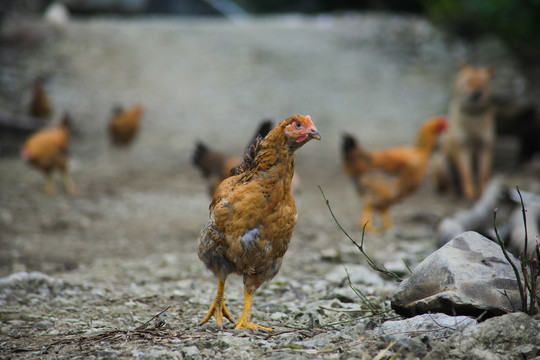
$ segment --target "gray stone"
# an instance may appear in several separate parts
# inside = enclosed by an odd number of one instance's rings
[[[394,344],[391,349],[399,354],[404,353],[408,353],[407,359],[420,359],[427,355],[428,349],[427,345],[418,338],[412,338],[402,335],[394,335],[392,336],[383,336],[378,339],[380,349],[381,348],[386,347],[388,343],[394,342]]]
[[[50,328],[54,326],[54,323],[48,320],[44,320],[35,324],[35,327],[38,329],[46,329]]]
[[[475,319],[465,316],[450,316],[439,312],[434,314],[426,314],[420,315],[404,320],[386,321],[374,330],[374,334],[379,335],[406,335],[410,337],[415,337],[425,335],[435,338],[440,338],[447,337],[453,334],[454,332],[478,324]]]
[[[518,359],[531,358],[540,352],[540,339],[538,335],[540,331],[540,322],[523,313],[515,313],[489,319],[479,325],[467,328],[451,336],[446,342],[440,343],[428,354],[425,360],[440,359]]]
[[[442,312],[451,315],[493,316],[500,315],[520,309],[520,298],[515,275],[511,267],[503,255],[499,246],[490,240],[475,232],[467,232],[456,237],[444,246],[429,256],[415,268],[411,276],[401,283],[392,296],[391,303],[392,308],[401,315],[408,317],[429,312]],[[509,254],[513,261],[517,261]]]
[[[195,346],[188,346],[183,349],[183,352],[186,358],[195,358],[200,356],[200,354],[199,349]]]
[[[327,345],[331,342],[331,340],[328,335],[328,334],[324,333],[315,336],[311,339],[303,341],[301,345],[311,348],[315,348],[315,349],[323,347]]]

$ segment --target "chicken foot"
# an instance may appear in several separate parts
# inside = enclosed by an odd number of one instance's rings
[[[234,323],[234,320],[227,309],[225,305],[224,289],[225,287],[225,280],[219,279],[216,297],[204,319],[201,321],[199,325],[203,325],[214,315],[216,319],[217,325],[221,330],[223,327],[223,315],[232,323]]]
[[[384,231],[385,231],[391,228],[392,226],[392,220],[389,213],[389,209],[384,209],[382,210],[381,211],[382,223],[382,227]]]
[[[47,195],[53,195],[55,192],[55,186],[53,178],[51,173],[46,173],[45,176],[45,186],[44,190]]]
[[[72,195],[76,195],[77,191],[73,180],[69,173],[68,173],[67,169],[62,169],[61,172],[63,182],[65,190],[68,194]]]
[[[377,229],[372,225],[372,221],[373,209],[371,205],[367,204],[365,204],[363,208],[362,215],[361,219],[358,222],[358,224],[359,228],[364,229],[366,233],[376,233]]]
[[[249,329],[255,332],[258,330],[263,330],[268,332],[272,332],[272,329],[261,326],[256,324],[251,321],[251,310],[253,293],[248,293],[248,291],[244,288],[245,299],[243,311],[236,324],[235,329]]]

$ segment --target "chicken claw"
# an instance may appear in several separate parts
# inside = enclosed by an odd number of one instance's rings
[[[225,282],[219,279],[218,284],[218,288],[217,292],[216,297],[204,319],[201,321],[199,325],[203,325],[205,323],[213,316],[215,316],[218,328],[222,329],[223,325],[223,315],[232,323],[234,323],[234,319],[233,319],[225,305],[225,297],[223,296],[224,290]]]
[[[52,177],[51,174],[47,174],[45,177],[46,182],[45,185],[44,190],[47,195],[54,195],[55,191],[55,185]]]
[[[254,333],[258,330],[263,330],[268,332],[272,332],[273,331],[271,328],[267,328],[256,324],[252,322],[247,319],[242,315],[236,324],[235,329],[248,329],[253,331]]]
[[[251,322],[251,312],[252,300],[253,294],[249,294],[246,290],[244,290],[245,294],[245,302],[243,311],[236,324],[235,329],[249,329],[255,332],[258,330],[263,330],[268,332],[272,332],[272,329],[261,326]]]

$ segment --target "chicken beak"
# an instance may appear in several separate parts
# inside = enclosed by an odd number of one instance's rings
[[[315,129],[313,128],[308,134],[308,136],[317,140],[321,140],[321,136],[319,132]]]

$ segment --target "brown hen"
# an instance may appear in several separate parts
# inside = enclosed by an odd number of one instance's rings
[[[242,158],[238,156],[229,155],[219,151],[213,150],[207,145],[200,140],[197,144],[192,156],[192,164],[200,170],[203,177],[208,180],[208,191],[211,198],[214,194],[216,189],[223,180],[231,175],[231,170],[237,166],[242,162]],[[273,123],[269,120],[263,120],[261,123],[249,145],[260,135],[263,139],[271,129]]]
[[[118,106],[113,108],[111,117],[108,126],[108,130],[110,138],[112,144],[118,146],[128,146],[132,144],[139,131],[143,108],[139,105],[135,105],[126,110]]]
[[[375,151],[367,151],[360,146],[354,137],[346,134],[343,138],[343,163],[344,171],[353,181],[362,199],[363,206],[362,215],[358,225],[365,228],[366,232],[375,232],[379,230],[386,230],[390,228],[392,223],[389,213],[389,208],[407,196],[415,192],[421,183],[425,175],[429,159],[437,143],[439,136],[447,127],[446,119],[442,117],[435,117],[425,122],[419,130],[414,146],[393,148]],[[378,229],[373,225],[372,216],[374,210],[380,213],[382,220],[382,229]]]
[[[251,322],[251,307],[253,295],[260,285],[275,276],[280,268],[284,254],[287,250],[297,218],[295,203],[291,190],[291,183],[294,172],[295,160],[295,151],[311,139],[320,139],[320,135],[309,116],[295,115],[281,122],[262,140],[258,138],[247,152],[244,163],[235,170],[237,174],[226,179],[219,185],[210,206],[210,220],[203,228],[198,239],[198,256],[208,269],[212,271],[218,280],[218,287],[215,299],[201,325],[215,315],[218,327],[222,328],[223,315],[231,322],[235,322],[225,306],[224,289],[227,276],[232,273],[243,276],[245,300],[243,312],[236,323],[236,329],[271,330]]]
[[[52,107],[51,102],[47,93],[44,86],[44,80],[41,78],[36,78],[33,85],[33,89],[32,96],[29,107],[29,115],[38,118],[45,119],[50,117],[52,113]]]
[[[70,123],[69,116],[65,114],[59,125],[55,128],[41,130],[30,136],[23,146],[21,153],[22,159],[42,172],[46,178],[45,190],[47,194],[54,194],[55,188],[52,173],[56,170],[60,171],[66,192],[73,195],[76,191],[73,181],[68,171],[68,157],[69,137],[70,133],[69,129]]]

